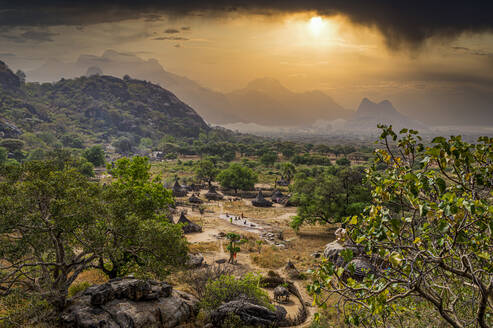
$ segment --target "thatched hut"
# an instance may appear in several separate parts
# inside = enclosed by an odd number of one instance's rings
[[[271,207],[273,203],[265,199],[261,191],[260,190],[257,196],[253,201],[252,199],[252,205],[256,207]]]
[[[291,181],[286,180],[283,175],[282,177],[281,175],[281,179],[276,181],[276,184],[279,186],[289,186],[290,182]]]
[[[187,218],[186,217],[184,213],[182,212],[179,219],[176,223],[179,224],[183,224],[182,229],[185,234],[197,232],[202,232],[202,227],[194,223]]]
[[[185,197],[187,194],[187,190],[182,187],[179,183],[178,178],[175,182],[174,187],[173,185],[172,192],[174,197]]]
[[[280,190],[276,189],[273,193],[271,197],[272,202],[281,204],[285,197]]]
[[[209,200],[219,200],[223,199],[223,195],[217,192],[213,186],[211,186],[208,191],[205,195],[205,197]]]
[[[195,204],[202,204],[203,202],[202,198],[201,200],[195,193],[190,197],[189,198],[189,202]]]

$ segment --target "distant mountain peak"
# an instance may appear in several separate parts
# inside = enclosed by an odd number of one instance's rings
[[[372,101],[365,97],[362,100],[353,118],[349,120],[346,127],[353,130],[362,132],[375,131],[378,123],[390,124],[399,129],[405,127],[419,129],[424,131],[428,128],[423,124],[404,115],[398,111],[389,100],[384,100],[378,103]]]
[[[389,100],[384,100],[378,103],[372,101],[365,97],[362,100],[359,106],[357,111],[357,115],[375,115],[400,114],[394,107]]]
[[[289,92],[289,91],[286,87],[282,85],[280,81],[276,79],[268,77],[263,77],[265,78],[261,78],[255,79],[253,80],[248,83],[245,89],[250,90],[266,92]]]

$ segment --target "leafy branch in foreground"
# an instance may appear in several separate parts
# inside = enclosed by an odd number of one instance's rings
[[[475,145],[463,141],[460,136],[447,139],[441,137],[435,138],[430,146],[423,145],[416,131],[404,129],[399,137],[390,127],[382,126],[381,149],[376,150],[377,160],[388,165],[385,171],[367,170],[367,179],[372,188],[373,203],[362,214],[345,219],[348,242],[362,248],[365,257],[371,262],[373,269],[360,281],[350,278],[354,267],[337,266],[327,261],[323,263],[310,289],[320,306],[326,306],[329,298],[343,311],[347,323],[353,325],[374,326],[407,326],[410,320],[420,320],[411,312],[417,308],[428,308],[431,314],[422,321],[426,326],[435,320],[457,328],[466,327],[491,327],[493,323],[493,210],[491,189],[493,181],[493,138],[481,137]],[[345,256],[350,258],[354,255],[350,252]]]

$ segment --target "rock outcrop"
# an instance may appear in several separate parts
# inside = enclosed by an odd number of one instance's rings
[[[90,287],[72,298],[62,315],[61,322],[63,327],[72,328],[91,328],[95,327],[116,328],[168,328],[177,326],[193,320],[198,310],[198,300],[186,293],[174,290],[169,284],[162,282],[141,280],[132,278],[116,278],[104,284]]]
[[[377,271],[375,263],[382,262],[377,258],[371,258],[366,255],[363,248],[349,243],[344,243],[336,240],[326,245],[323,256],[333,263],[338,267],[342,267],[346,269],[343,278],[347,278],[350,277],[359,281],[363,280],[365,276],[371,273],[376,273]],[[346,250],[352,250],[352,258],[347,262],[342,254]]]
[[[276,325],[276,323],[285,319],[287,313],[285,309],[281,307],[276,307],[276,311],[273,311],[265,307],[251,303],[246,300],[236,300],[223,304],[211,313],[211,321],[214,327],[220,327],[225,319],[232,314],[237,315],[245,325],[260,327],[271,327]]]

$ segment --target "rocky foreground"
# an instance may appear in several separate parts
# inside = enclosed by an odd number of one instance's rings
[[[193,320],[198,310],[198,300],[193,296],[183,292],[175,290],[168,283],[153,281],[147,281],[130,278],[121,278],[111,280],[104,284],[90,287],[73,298],[62,315],[62,326],[73,328],[91,328],[95,327],[118,328],[124,327],[143,328],[165,328],[174,327]]]

